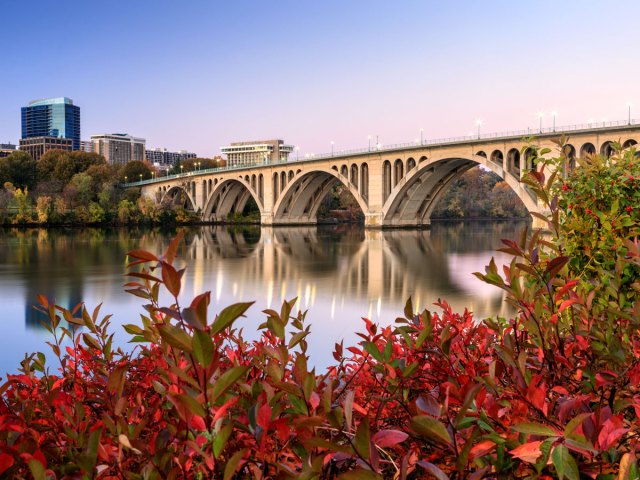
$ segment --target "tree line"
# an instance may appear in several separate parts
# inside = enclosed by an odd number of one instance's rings
[[[147,162],[132,161],[124,165],[109,164],[103,156],[96,153],[77,151],[49,150],[37,162],[27,152],[18,151],[0,159],[0,224],[107,224],[189,222],[196,219],[194,213],[186,210],[180,203],[166,204],[157,204],[152,200],[140,196],[140,189],[121,189],[121,182],[151,179],[153,170]],[[196,168],[196,163],[203,168],[213,162],[209,159],[190,159],[182,163],[182,171],[188,172]]]

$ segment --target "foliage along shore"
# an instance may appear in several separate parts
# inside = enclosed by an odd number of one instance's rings
[[[284,479],[569,479],[623,480],[639,478],[640,398],[640,228],[640,167],[633,149],[608,158],[588,157],[574,172],[566,172],[567,158],[540,160],[540,169],[529,174],[524,180],[548,209],[548,234],[524,231],[518,240],[505,240],[502,250],[513,258],[500,268],[492,261],[478,278],[503,290],[516,313],[509,318],[474,319],[471,312],[453,312],[445,300],[437,303],[437,311],[414,312],[411,301],[393,325],[379,326],[365,319],[358,345],[334,345],[334,364],[321,373],[308,365],[306,337],[312,333],[303,312],[293,313],[294,302],[285,302],[279,311],[267,310],[257,341],[245,341],[239,321],[251,304],[235,304],[212,313],[210,292],[196,296],[189,304],[180,301],[182,271],[173,265],[181,243],[178,236],[162,255],[140,250],[129,251],[127,291],[146,301],[140,323],[124,326],[137,348],[129,354],[113,345],[108,316],[80,304],[72,312],[40,297],[40,308],[47,316],[55,367],[49,367],[44,353],[27,354],[17,375],[10,375],[0,387],[0,474],[7,478],[48,478],[151,479],[161,478]],[[169,293],[168,305],[159,301],[161,288]]]
[[[121,183],[133,179],[148,179],[157,174],[147,163],[134,161],[120,167],[107,164],[105,158],[95,153],[50,150],[37,163],[25,152],[19,151],[0,159],[0,225],[43,226],[84,226],[201,224],[199,216],[178,202],[158,204],[140,196],[140,188],[121,189]],[[522,218],[528,216],[528,212],[508,186],[494,174],[478,167],[465,173],[455,181],[432,215],[433,219]],[[324,200],[318,214],[319,222],[362,222],[364,217],[355,200],[346,188],[337,185]],[[200,168],[213,168],[221,164],[211,159],[190,159],[175,167],[171,173],[190,172]],[[257,223],[260,217],[255,202],[250,201],[244,212],[230,216],[225,223]]]

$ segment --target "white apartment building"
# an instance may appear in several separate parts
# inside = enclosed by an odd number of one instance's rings
[[[260,141],[236,142],[232,143],[228,146],[221,147],[221,152],[227,155],[227,166],[250,165],[268,163],[286,162],[290,153],[294,150],[294,145],[285,145],[283,140],[258,140]]]

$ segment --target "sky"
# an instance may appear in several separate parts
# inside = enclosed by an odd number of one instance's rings
[[[0,30],[0,144],[20,139],[20,107],[37,98],[68,96],[81,108],[83,140],[94,134],[122,132],[145,138],[148,147],[192,151],[205,158],[217,155],[221,146],[237,141],[279,138],[300,148],[300,155],[330,151],[366,147],[370,135],[384,145],[411,141],[418,138],[433,139],[466,135],[477,130],[477,119],[483,134],[538,127],[541,113],[543,126],[551,126],[553,110],[558,125],[627,119],[629,102],[633,118],[640,118],[640,3],[636,0],[438,0],[182,0],[114,0],[107,2],[79,0],[0,0],[2,23]]]

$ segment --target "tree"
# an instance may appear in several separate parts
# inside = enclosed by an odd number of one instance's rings
[[[190,158],[177,163],[169,170],[169,174],[175,174],[199,170],[222,167],[226,165],[226,161],[220,157],[217,157],[212,159],[208,158]]]
[[[83,172],[93,166],[108,165],[104,157],[95,153],[76,151],[72,152],[60,150],[50,150],[42,156],[37,165],[37,176],[39,181],[58,180],[65,186],[75,174]]]
[[[28,152],[18,151],[0,159],[0,183],[10,182],[19,187],[25,187],[30,188],[35,185],[36,175],[36,163]]]
[[[147,164],[141,161],[131,161],[122,167],[119,172],[119,177],[120,181],[126,181],[131,182],[138,181],[141,179],[145,180],[151,178],[151,170]]]

